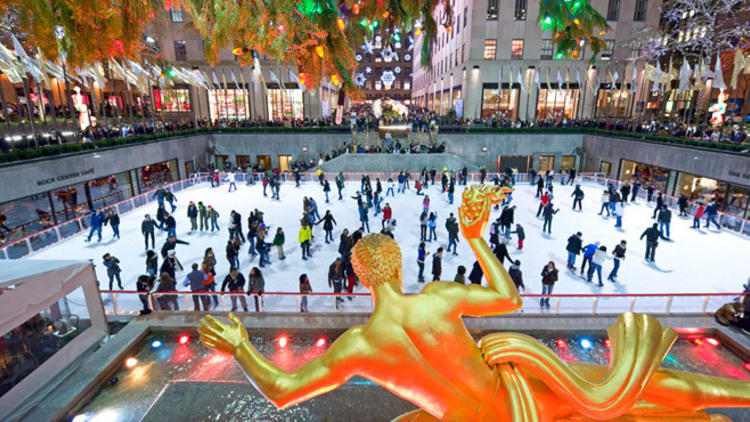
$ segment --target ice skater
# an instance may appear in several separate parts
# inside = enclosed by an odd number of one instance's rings
[[[614,266],[607,278],[610,282],[617,282],[617,277],[619,268],[621,264],[621,261],[625,259],[625,255],[627,247],[627,243],[626,240],[622,240],[618,245],[616,245],[612,253]]]
[[[575,234],[570,236],[567,241],[566,250],[568,254],[567,267],[569,270],[576,271],[575,262],[576,258],[580,253],[582,249],[582,234],[580,231]]]
[[[123,290],[120,273],[122,272],[119,266],[119,259],[107,253],[103,255],[103,264],[107,270],[107,274],[109,281],[109,290],[113,290],[113,282],[116,277],[117,283],[120,290]]]
[[[107,212],[107,216],[105,224],[108,223],[112,229],[113,233],[113,238],[120,239],[120,234],[119,230],[120,222],[120,217],[118,213],[113,209],[109,209]]]
[[[333,241],[333,236],[332,234],[333,228],[337,223],[330,210],[327,210],[324,216],[315,224],[319,224],[323,221],[323,228],[325,232],[325,243],[328,244]]]
[[[554,285],[558,279],[558,272],[553,261],[549,261],[547,265],[544,266],[541,273],[542,281],[542,295],[551,295],[553,291]],[[540,306],[548,308],[550,307],[549,301],[549,297],[542,297],[540,301]]]
[[[151,249],[155,248],[155,238],[154,233],[157,226],[156,222],[150,218],[150,214],[146,214],[141,224],[141,232],[144,237],[145,245],[145,249],[147,250],[149,249],[148,244],[149,236],[151,240]]]
[[[665,206],[663,206],[658,215],[659,229],[660,232],[663,236],[666,232],[665,238],[670,238],[671,211]]]
[[[576,184],[575,189],[571,195],[571,197],[574,197],[573,205],[572,209],[575,210],[576,208],[576,204],[578,205],[578,209],[582,211],[582,199],[583,199],[585,195],[583,191],[580,186],[581,185],[577,185]]]
[[[655,250],[658,245],[658,241],[660,238],[664,240],[669,240],[659,231],[657,223],[653,223],[652,227],[645,230],[640,237],[640,239],[646,238],[646,248],[645,257],[646,261],[651,263],[655,262]]]
[[[602,194],[601,201],[602,205],[598,215],[602,215],[606,210],[607,215],[605,216],[609,217],[610,215],[610,193],[608,190],[604,190]]]
[[[323,183],[323,191],[325,195],[326,200],[324,201],[327,203],[329,203],[329,193],[331,190],[330,185],[327,179],[325,179]]]
[[[560,209],[555,210],[552,202],[550,202],[544,207],[543,214],[544,219],[543,226],[543,234],[545,231],[549,234],[551,234],[551,226],[553,217]]]
[[[199,214],[197,206],[192,202],[194,201],[190,201],[188,206],[187,209],[187,217],[188,217],[190,221],[191,227],[190,232],[194,231],[198,229],[197,221],[198,215]]]
[[[237,190],[236,183],[236,175],[234,171],[233,171],[228,174],[229,185],[228,192],[232,192]]]
[[[701,202],[698,202],[698,206],[694,214],[692,229],[700,229],[700,221],[704,214],[706,206]]]
[[[99,243],[102,238],[102,227],[106,219],[104,213],[100,211],[93,210],[89,213],[90,217],[90,226],[91,228],[86,242],[90,242],[93,235],[96,231],[98,238]]]
[[[592,258],[587,275],[587,282],[590,283],[592,282],[594,272],[596,272],[598,277],[598,286],[603,288],[602,277],[602,268],[604,261],[608,258],[606,246],[601,245],[595,252]]]
[[[716,226],[717,230],[721,230],[721,226],[717,223],[716,218],[718,214],[718,207],[715,201],[713,201],[706,207],[705,211],[706,219],[706,223],[705,228],[709,228],[711,222]]]
[[[218,224],[219,213],[210,205],[207,207],[207,211],[208,217],[211,222],[211,230],[213,233],[214,229],[220,232],[220,228]]]

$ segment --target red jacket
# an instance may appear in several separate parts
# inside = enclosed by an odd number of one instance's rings
[[[705,210],[705,206],[701,205],[696,209],[695,214],[695,218],[696,218],[700,219],[703,215]]]
[[[392,216],[392,209],[389,207],[387,207],[383,209],[383,219],[388,220],[390,220]]]
[[[541,205],[546,205],[550,200],[549,196],[546,194],[545,194],[541,196]]]

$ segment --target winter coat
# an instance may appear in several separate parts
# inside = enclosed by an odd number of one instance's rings
[[[207,215],[207,209],[203,204],[199,204],[198,207],[199,214],[200,218],[205,218]]]
[[[576,187],[574,191],[571,195],[571,196],[576,198],[577,199],[581,199],[581,201],[584,197],[585,196],[583,191],[578,187]]]
[[[544,207],[543,211],[543,215],[545,219],[549,219],[551,220],[554,214],[555,214],[560,210],[554,210],[551,202]]]
[[[514,219],[514,209],[509,207],[503,210],[500,216],[500,222],[502,226],[504,226],[508,227],[513,223]]]
[[[388,220],[392,218],[392,211],[391,207],[386,207],[382,209],[383,213],[383,219],[384,219]]]
[[[349,236],[342,233],[340,237],[340,241],[338,249],[338,252],[344,257],[346,257],[349,253],[351,249],[351,240]]]
[[[225,292],[225,288],[228,288],[230,292],[241,291],[244,289],[245,282],[245,278],[242,274],[238,272],[237,277],[233,278],[229,273],[224,280],[221,287],[221,292]]]
[[[285,236],[283,232],[279,233],[277,233],[274,237],[273,242],[272,242],[274,246],[281,246],[284,244],[285,240]]]
[[[97,213],[93,212],[95,213],[91,213],[90,224],[93,227],[97,227],[101,226],[104,222],[101,213]]]
[[[577,255],[580,253],[582,246],[582,238],[576,235],[573,235],[568,238],[566,250],[573,253]]]
[[[472,284],[481,284],[481,281],[483,276],[483,272],[480,265],[479,265],[478,261],[475,261],[472,270],[469,275],[469,277],[468,277]]]
[[[250,274],[248,277],[248,293],[263,293],[265,288],[265,281],[261,275],[254,275]]]
[[[167,273],[170,277],[175,278],[176,271],[182,269],[182,268],[178,260],[176,258],[172,259],[165,259],[162,264],[160,268],[160,273]]]
[[[175,228],[176,226],[176,221],[172,215],[168,216],[165,221],[165,225],[168,229],[171,228]]]
[[[108,276],[112,276],[121,272],[121,270],[118,264],[119,264],[119,260],[118,259],[113,257],[113,258],[106,260],[103,261],[103,265],[107,268],[107,272]]]
[[[151,276],[143,275],[138,278],[136,285],[136,290],[140,292],[148,293],[153,288],[154,284],[155,276]]]
[[[227,244],[227,245],[225,249],[226,257],[230,259],[235,257],[238,253],[236,246],[232,243]]]
[[[542,283],[545,285],[554,285],[558,279],[558,270],[556,269],[551,270],[545,265],[541,273],[542,279]]]
[[[301,244],[306,241],[310,241],[311,239],[311,229],[309,225],[306,225],[299,228],[298,240],[300,244]]]
[[[187,209],[187,214],[188,218],[197,218],[198,214],[198,210],[196,206],[194,204],[190,204]]]
[[[428,216],[424,215],[426,216],[420,216],[420,225],[423,226],[427,226],[427,224]]]
[[[343,262],[338,267],[335,262],[329,266],[328,277],[328,282],[340,281],[345,278],[344,271],[344,267]]]
[[[183,284],[190,287],[192,291],[201,291],[205,289],[205,285],[204,282],[206,281],[207,277],[206,273],[198,269],[197,269],[190,272],[186,277],[185,281]]]
[[[144,235],[148,233],[154,233],[155,228],[157,225],[155,221],[153,220],[143,220],[141,226],[141,231]]]
[[[317,224],[321,224],[319,223],[323,222],[323,228],[325,231],[329,231],[333,230],[333,225],[336,224],[336,220],[334,219],[332,214],[327,214],[316,223]]]
[[[592,243],[587,245],[586,245],[584,249],[583,248],[584,253],[583,254],[584,258],[588,258],[589,259],[593,258],[594,255],[596,250],[598,250],[598,246],[596,244]]]
[[[546,206],[550,201],[550,198],[548,194],[543,194],[540,199],[541,203],[542,206]]]
[[[219,217],[220,216],[218,212],[213,208],[210,208],[208,211],[208,216],[212,221],[216,221]]]
[[[113,226],[119,226],[120,224],[120,216],[117,214],[111,214],[113,215],[107,217],[107,219],[110,225]]]
[[[701,205],[696,209],[695,214],[695,218],[701,219],[704,214],[706,208],[704,205]]]
[[[616,216],[623,217],[624,215],[624,207],[622,202],[618,202],[615,204],[614,211],[614,215]]]
[[[640,239],[644,239],[642,238],[646,236],[647,242],[652,243],[658,243],[659,238],[666,239],[657,228],[654,227],[650,227],[644,231],[640,237]]]
[[[417,258],[418,263],[424,263],[424,262],[426,258],[426,253],[425,249],[419,248],[418,251],[418,260]]]
[[[671,211],[668,209],[663,209],[659,212],[658,217],[658,221],[667,223],[671,222]]]
[[[624,259],[626,251],[626,248],[624,248],[619,244],[617,245],[616,245],[612,253],[615,259]]]
[[[605,191],[602,195],[601,202],[605,204],[609,203],[610,201],[610,195],[609,193]]]
[[[146,267],[147,272],[151,269],[155,275],[156,274],[158,269],[158,256],[155,252],[151,251],[147,252]]]
[[[506,244],[502,243],[500,243],[494,248],[493,252],[494,254],[500,262],[502,265],[504,262],[506,257],[510,262],[514,262],[512,258],[509,254]]]
[[[176,291],[176,286],[175,279],[171,275],[166,272],[162,272],[155,292],[159,292]]]
[[[453,238],[457,239],[458,238],[458,234],[459,228],[458,224],[454,221],[447,229],[449,237],[449,238],[453,239]]]
[[[435,254],[434,256],[433,254],[432,269],[432,274],[439,277],[442,271],[442,259],[439,254]]]
[[[509,268],[508,272],[516,288],[517,289],[521,288],[525,288],[522,277],[522,273],[519,267],[514,264]]]
[[[607,258],[609,258],[606,252],[600,249],[597,249],[594,254],[592,258],[592,263],[596,264],[601,265],[605,262]]]
[[[705,209],[705,213],[709,216],[714,216],[718,214],[718,208],[716,204],[714,203],[710,203]]]
[[[330,186],[328,181],[325,181],[324,184],[323,191],[326,192],[330,192],[331,190]]]
[[[436,226],[437,217],[437,213],[435,213],[432,219],[431,217],[428,222],[428,227],[433,228],[437,227]]]
[[[165,221],[167,217],[166,217],[168,213],[167,212],[165,208],[161,207],[160,207],[157,212],[157,220],[160,221]]]
[[[299,290],[301,294],[308,294],[313,292],[312,288],[309,281],[305,280],[306,281],[300,282]]]
[[[518,225],[515,231],[511,232],[517,234],[519,240],[520,239],[525,239],[525,232],[522,226]]]

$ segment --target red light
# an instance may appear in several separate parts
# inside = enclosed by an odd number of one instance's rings
[[[715,347],[719,346],[719,342],[717,339],[713,338],[708,338],[707,337],[706,342]]]
[[[750,372],[750,363],[745,363],[744,362],[743,367],[746,371]]]
[[[179,336],[178,341],[179,345],[186,345],[190,340],[190,339],[189,335],[184,334]]]
[[[610,339],[606,339],[605,338],[604,343],[607,348],[611,348],[611,341]]]
[[[288,337],[284,335],[283,335],[279,337],[277,342],[278,342],[279,347],[284,348],[288,345]]]
[[[318,339],[315,344],[316,347],[323,347],[325,346],[327,342],[326,338],[322,337]]]
[[[562,339],[558,339],[556,342],[557,347],[560,349],[567,349],[567,343]]]

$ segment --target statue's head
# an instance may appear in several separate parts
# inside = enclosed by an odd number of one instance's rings
[[[397,243],[391,237],[381,234],[371,234],[359,240],[351,252],[352,265],[360,281],[365,286],[371,290],[384,283],[389,283],[400,291],[402,289],[401,252]]]

